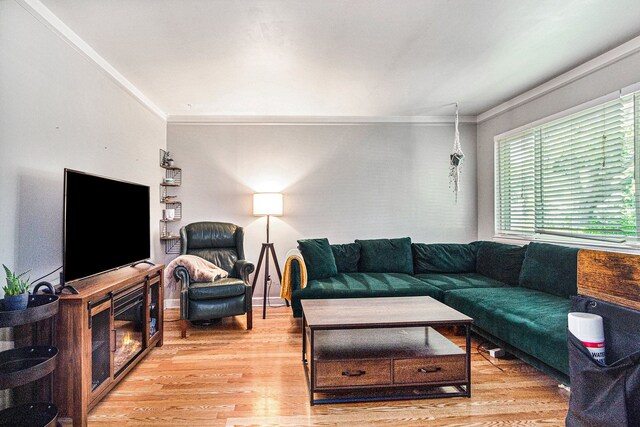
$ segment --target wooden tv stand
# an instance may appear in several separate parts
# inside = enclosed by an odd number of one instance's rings
[[[88,413],[126,374],[156,346],[163,346],[163,287],[164,265],[149,266],[143,263],[133,267],[126,267],[71,283],[80,293],[60,295],[56,339],[56,344],[59,350],[58,363],[54,378],[54,400],[59,409],[61,421],[72,421],[73,426],[86,426]]]

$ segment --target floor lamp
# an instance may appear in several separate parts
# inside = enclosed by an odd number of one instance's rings
[[[270,216],[283,216],[283,193],[255,193],[253,196],[253,216],[267,216],[266,235],[266,243],[263,243],[259,257],[257,268],[253,279],[252,290],[255,290],[256,283],[264,260],[265,269],[264,276],[263,307],[263,319],[266,319],[267,294],[268,290],[268,283],[270,279],[269,267],[270,255],[272,255],[278,277],[281,283],[282,277],[273,243],[270,243],[269,227],[270,223]]]

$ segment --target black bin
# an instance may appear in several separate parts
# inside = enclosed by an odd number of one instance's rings
[[[600,315],[603,319],[605,334],[606,364],[596,363],[583,343],[569,332],[568,339],[571,393],[566,425],[570,427],[636,427],[640,426],[640,311],[588,297],[579,295],[571,298],[571,311],[590,313]]]

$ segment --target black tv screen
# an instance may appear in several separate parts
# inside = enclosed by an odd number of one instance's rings
[[[65,168],[64,211],[63,273],[65,282],[71,281],[111,270],[150,258],[150,191],[148,186],[107,178],[72,170]]]

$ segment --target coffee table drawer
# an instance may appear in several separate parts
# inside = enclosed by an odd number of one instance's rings
[[[456,355],[432,357],[413,359],[400,359],[394,361],[394,384],[404,384],[425,383],[449,381],[466,381],[466,365],[465,354]]]
[[[391,364],[389,360],[343,360],[341,361],[320,361],[316,362],[316,372],[315,376],[316,382],[316,387],[342,387],[372,385],[386,385],[391,384]]]

